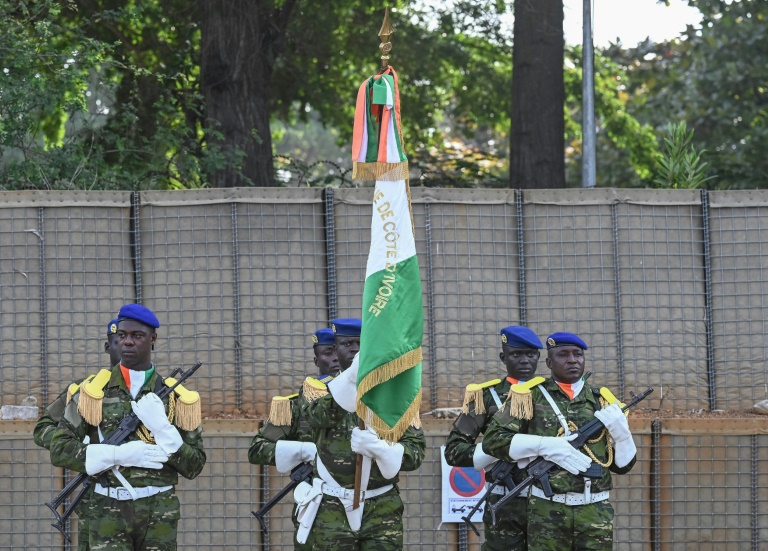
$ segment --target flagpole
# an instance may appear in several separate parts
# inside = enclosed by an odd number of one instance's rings
[[[389,65],[390,54],[392,47],[389,38],[394,31],[389,16],[389,7],[385,7],[385,14],[381,29],[378,34],[381,42],[379,48],[381,54],[381,70],[386,69]],[[360,504],[362,477],[362,468],[363,458],[362,454],[357,454],[356,460],[355,483],[353,494],[353,509],[357,509]],[[361,418],[359,421],[359,429],[366,430],[365,421]]]

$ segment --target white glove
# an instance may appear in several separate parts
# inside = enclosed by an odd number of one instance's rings
[[[512,459],[519,460],[539,456],[560,466],[572,474],[576,475],[587,470],[591,463],[591,459],[573,447],[569,442],[578,436],[576,433],[564,438],[560,437],[546,437],[524,434],[515,434],[510,445],[509,454]]]
[[[602,422],[609,432],[614,442],[615,453],[614,456],[614,463],[617,467],[621,468],[627,465],[637,453],[637,449],[631,434],[625,414],[620,410],[622,409],[615,403],[595,412],[594,416]]]
[[[398,443],[392,444],[379,438],[373,430],[369,428],[364,430],[357,427],[352,429],[351,440],[351,447],[352,451],[364,455],[373,459],[377,462],[379,469],[384,478],[389,479],[394,478],[400,470],[404,453],[404,446]]]
[[[473,465],[476,471],[482,471],[488,467],[494,464],[498,459],[485,453],[482,447],[482,442],[476,445],[473,454]]]
[[[276,469],[281,473],[289,472],[296,466],[301,463],[310,462],[314,460],[317,452],[315,443],[309,442],[305,442],[280,440],[276,443],[275,452],[275,461]]]
[[[148,393],[137,402],[132,400],[131,405],[134,412],[148,429],[150,430],[156,442],[166,453],[171,454],[176,452],[182,445],[183,441],[179,432],[170,422],[167,417],[165,410],[165,406],[160,398],[154,393]]]
[[[117,446],[105,444],[91,444],[86,447],[86,472],[90,475],[98,474],[114,466],[139,467],[151,469],[161,469],[169,457],[159,446],[147,444],[142,441],[138,440]]]
[[[330,382],[327,386],[329,391],[337,403],[344,409],[349,412],[356,412],[357,386],[357,378],[359,367],[359,352],[354,358],[352,363],[349,368],[344,371]]]

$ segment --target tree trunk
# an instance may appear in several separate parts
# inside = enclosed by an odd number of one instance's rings
[[[510,187],[525,189],[545,189],[565,187],[564,93],[563,65],[564,61],[563,0],[515,0],[511,127],[510,140]]]
[[[285,28],[296,0],[286,0],[279,9],[274,8],[274,3],[266,0],[201,0],[201,82],[206,104],[207,138],[209,148],[220,148],[223,155],[232,162],[242,154],[242,163],[239,169],[232,163],[209,174],[212,187],[259,186],[275,186],[270,123],[271,82],[276,59],[279,55]]]

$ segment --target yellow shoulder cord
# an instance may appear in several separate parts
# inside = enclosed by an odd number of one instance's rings
[[[613,463],[614,451],[613,447],[607,437],[609,432],[604,427],[600,434],[595,439],[589,440],[587,442],[583,447],[584,452],[596,463],[601,466],[607,468]],[[595,444],[604,438],[606,439],[607,458],[605,463],[598,460],[595,454],[586,444]],[[578,428],[573,421],[568,421],[568,426],[571,431],[577,431]],[[606,407],[608,404],[606,400],[601,396],[599,400],[601,407]],[[563,426],[559,428],[557,436],[562,436],[564,432]]]

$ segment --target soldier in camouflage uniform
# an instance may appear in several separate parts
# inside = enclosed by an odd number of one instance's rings
[[[311,440],[311,429],[301,414],[301,406],[304,393],[302,388],[298,393],[287,397],[277,396],[273,398],[269,418],[254,438],[248,452],[248,459],[251,464],[270,465],[276,466],[278,471],[282,473],[290,471],[300,463],[313,461],[316,453],[315,445]],[[323,327],[313,334],[314,363],[319,372],[318,382],[328,383],[332,378],[331,374],[336,374],[340,371],[338,357],[336,353],[333,329]],[[299,543],[295,537],[299,526],[294,508],[293,519],[295,528],[294,535],[294,549],[308,551],[312,548],[311,534],[305,543]]]
[[[51,439],[51,459],[54,465],[95,476],[93,491],[88,503],[89,541],[91,550],[128,551],[150,550],[165,551],[177,549],[177,528],[180,515],[179,501],[174,488],[179,474],[193,480],[202,470],[206,460],[201,436],[199,395],[180,386],[163,401],[154,392],[166,384],[151,362],[151,351],[157,337],[156,328],[160,325],[153,313],[142,305],[128,304],[119,309],[117,338],[122,362],[109,370],[103,370],[91,381],[81,386],[66,407],[58,427]],[[132,409],[144,424],[121,445],[98,444],[117,428],[120,422]]]
[[[34,428],[33,439],[37,445],[49,450],[51,438],[62,416],[67,403],[71,397],[78,389],[81,381],[74,382],[53,401],[46,409],[43,416],[39,419]],[[75,511],[78,517],[78,551],[89,551],[88,536],[88,521],[86,515],[88,495],[85,495],[78,504]],[[110,367],[119,364],[120,356],[116,338],[117,326],[117,319],[112,319],[107,327],[107,339],[104,344],[104,350],[110,357]]]
[[[526,464],[537,457],[543,457],[563,468],[549,476],[555,495],[547,499],[539,482],[532,486],[528,504],[528,551],[573,549],[612,550],[614,511],[608,499],[612,486],[611,473],[623,474],[631,470],[636,460],[636,449],[626,418],[614,396],[606,389],[597,390],[582,379],[585,365],[584,352],[588,346],[579,337],[570,333],[554,333],[547,340],[547,364],[552,374],[551,378],[539,383],[530,382],[516,385],[511,389],[510,397],[501,412],[494,417],[482,443],[485,451],[496,458]],[[570,445],[567,435],[593,419],[599,418],[606,428],[601,435],[578,450]],[[601,466],[600,474],[592,477],[584,475],[593,462]]]
[[[445,459],[450,466],[472,467],[481,472],[497,460],[483,451],[483,443],[475,443],[478,437],[484,434],[491,421],[502,405],[512,385],[530,380],[536,371],[542,343],[532,330],[521,326],[509,326],[501,330],[501,351],[499,356],[507,371],[507,377],[503,380],[496,379],[482,384],[471,384],[467,386],[462,412],[449,434],[445,449]],[[493,494],[489,495],[483,516],[485,540],[482,546],[482,551],[526,550],[526,496],[522,495],[507,502],[498,516],[495,527],[491,521],[490,506],[498,502],[506,492],[506,487],[495,486]],[[516,482],[520,482],[524,475],[519,470],[515,476]],[[488,473],[485,480],[491,482]]]
[[[426,445],[422,428],[410,427],[396,444],[391,444],[379,439],[373,431],[359,429],[359,417],[347,409],[350,397],[353,403],[356,396],[356,375],[350,367],[359,349],[360,320],[347,318],[333,321],[341,370],[347,370],[327,385],[329,393],[304,404],[304,412],[313,430],[313,438],[317,446],[316,471],[318,475],[311,486],[303,484],[303,493],[297,489],[296,497],[300,505],[299,517],[305,530],[311,527],[316,550],[351,550],[390,551],[403,548],[403,528],[402,517],[404,509],[397,485],[399,471],[411,471],[417,469],[423,461]],[[362,487],[365,491],[359,507],[353,509],[356,462],[357,452],[363,456]]]

